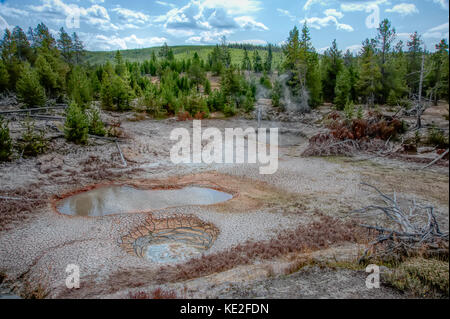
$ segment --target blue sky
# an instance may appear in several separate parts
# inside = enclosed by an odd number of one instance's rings
[[[336,37],[340,49],[359,50],[361,42],[368,37],[373,37],[377,34],[375,26],[381,19],[389,18],[397,31],[399,40],[407,40],[409,34],[415,31],[421,33],[428,49],[432,50],[440,38],[449,38],[449,7],[448,0],[374,0],[370,1],[352,0],[303,0],[299,1],[285,0],[270,1],[254,0],[122,0],[0,0],[0,29],[17,25],[25,29],[43,21],[55,34],[62,25],[70,33],[77,32],[89,50],[109,50],[138,48],[158,46],[166,42],[170,45],[203,44],[213,44],[218,42],[222,36],[226,36],[228,42],[240,42],[260,44],[271,43],[280,44],[287,38],[289,30],[295,25],[301,26],[306,19],[310,27],[313,43],[317,50],[322,53]]]

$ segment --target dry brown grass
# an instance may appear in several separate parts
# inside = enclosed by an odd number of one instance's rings
[[[5,231],[11,229],[16,225],[29,219],[32,215],[34,213],[45,205],[47,201],[47,195],[36,191],[40,187],[37,185],[31,185],[26,188],[20,188],[9,191],[1,191],[0,194],[0,205],[0,231]]]

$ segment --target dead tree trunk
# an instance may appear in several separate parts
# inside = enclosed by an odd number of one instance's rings
[[[424,66],[425,56],[423,53],[422,57],[421,68],[420,76],[419,89],[418,99],[417,112],[417,123],[416,125],[419,130],[422,127],[421,118],[423,112],[422,101],[423,77],[424,79]]]

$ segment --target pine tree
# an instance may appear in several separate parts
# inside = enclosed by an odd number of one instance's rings
[[[67,86],[68,90],[68,94],[71,99],[72,100],[83,109],[87,107],[93,99],[93,85],[96,85],[96,89],[99,90],[100,88],[100,84],[97,77],[95,73],[93,73],[93,77],[91,81],[89,79],[84,69],[79,66],[75,66],[69,75],[68,84]],[[94,81],[94,83],[91,82]]]
[[[267,57],[264,63],[264,68],[265,72],[270,73],[271,73],[272,69],[273,57],[272,46],[270,43],[268,46],[268,50]]]
[[[100,136],[104,136],[106,132],[104,127],[104,123],[101,121],[100,112],[97,108],[93,107],[89,111],[87,115],[88,116],[89,124],[89,133],[93,135]]]
[[[263,68],[262,59],[258,51],[259,50],[255,50],[253,54],[253,68],[254,72],[259,73],[263,71]]]
[[[408,53],[407,80],[408,86],[413,93],[417,93],[419,89],[419,82],[418,80],[421,67],[421,59],[423,50],[422,49],[422,40],[420,35],[416,32],[410,36],[410,41],[407,41]]]
[[[336,106],[337,109],[342,110],[343,110],[346,105],[349,101],[353,101],[351,99],[351,90],[350,73],[348,69],[344,68],[338,75],[337,77],[335,91],[335,97],[334,102]]]
[[[375,98],[377,93],[381,88],[380,82],[382,77],[380,69],[376,61],[374,45],[373,41],[366,39],[363,43],[363,48],[360,59],[361,59],[360,66],[359,79],[356,85],[358,91],[360,96],[364,98],[367,103],[371,106],[373,106],[375,102]]]
[[[390,90],[391,89],[387,79],[389,75],[396,71],[395,69],[391,69],[387,66],[389,55],[391,51],[392,44],[396,37],[396,29],[391,27],[391,23],[388,19],[384,19],[380,24],[378,29],[378,34],[376,39],[377,43],[380,48],[381,60],[381,65],[382,85],[383,87],[381,97],[382,102],[386,101]]]
[[[74,62],[74,45],[72,39],[69,35],[64,29],[65,28],[61,28],[60,31],[60,36],[57,42],[58,46],[58,48],[60,51],[63,58],[66,63],[71,64]]]
[[[9,88],[9,75],[6,67],[2,60],[0,58],[0,94]]]
[[[9,130],[8,123],[4,121],[4,120],[0,115],[0,162],[9,160],[9,159],[12,154],[12,140],[10,136],[10,132]]]
[[[76,33],[73,33],[72,37],[73,49],[73,53],[74,63],[77,64],[77,65],[81,63],[86,53],[84,47],[84,45]]]
[[[323,89],[324,99],[327,101],[332,101],[334,100],[337,75],[339,74],[343,67],[342,52],[338,49],[336,39],[332,43],[331,47],[325,51],[324,56],[324,60],[323,67],[324,65]]]
[[[243,69],[241,70],[251,71],[252,69],[252,65],[249,57],[248,52],[246,48],[244,48],[244,55],[241,67]]]
[[[430,62],[431,66],[430,67],[431,71],[427,78],[427,83],[430,88],[430,94],[433,98],[434,105],[437,105],[440,97],[448,98],[449,72],[449,51],[448,53],[449,46],[446,39],[442,39],[439,44],[435,45],[436,51],[431,55]]]
[[[29,61],[30,63],[34,62],[34,54],[28,39],[26,35],[23,30],[19,27],[15,27],[13,30],[12,35],[12,40],[15,44],[16,48],[16,57],[21,61]]]
[[[200,84],[204,83],[206,76],[204,70],[201,66],[200,59],[196,51],[193,58],[193,59],[188,71],[189,78],[196,87],[198,93],[199,91]]]
[[[34,67],[39,77],[40,83],[45,89],[48,95],[55,92],[58,87],[58,77],[57,73],[53,70],[51,65],[48,62],[44,54],[39,54],[36,60]]]
[[[17,82],[21,74],[22,64],[18,57],[17,52],[17,43],[13,39],[11,32],[7,28],[4,33],[3,39],[1,40],[0,47],[1,57],[6,68],[8,73],[9,83],[9,89],[13,91],[15,90]]]
[[[19,100],[24,103],[27,107],[40,106],[44,106],[46,99],[45,90],[40,84],[38,75],[35,70],[32,69],[30,65],[26,63],[23,68],[20,78],[17,83],[17,92]]]
[[[66,111],[66,118],[64,126],[64,130],[65,138],[69,141],[73,142],[77,144],[86,144],[88,140],[89,126],[89,121],[87,117],[80,108],[75,102],[71,102],[69,106]]]

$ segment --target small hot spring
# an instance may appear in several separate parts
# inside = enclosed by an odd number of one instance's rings
[[[185,261],[208,250],[212,245],[217,237],[219,232],[217,228],[212,224],[204,222],[195,217],[184,216],[161,219],[148,218],[145,223],[120,239],[119,244],[126,252],[147,260],[154,263],[176,263]]]
[[[184,206],[205,205],[210,205],[224,202],[232,199],[233,195],[208,188],[198,187],[186,187],[181,189],[161,190],[144,190],[129,186],[117,186],[111,186],[101,187],[68,197],[58,202],[56,208],[60,213],[73,216],[86,216],[97,217],[109,215],[145,211],[158,210],[168,208]]]

